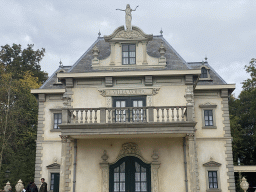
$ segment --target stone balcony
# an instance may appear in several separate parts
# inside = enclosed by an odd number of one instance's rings
[[[104,136],[130,135],[153,134],[176,134],[176,136],[182,136],[185,134],[194,133],[194,127],[197,123],[192,120],[192,106],[151,106],[149,107],[143,107],[101,108],[74,108],[62,109],[62,124],[58,126],[61,128],[62,135],[67,135],[76,137],[83,136],[106,137]]]

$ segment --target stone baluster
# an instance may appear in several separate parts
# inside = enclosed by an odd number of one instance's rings
[[[184,121],[184,107],[181,107],[181,109],[182,121]]]
[[[157,107],[156,111],[157,109],[157,122],[159,122],[159,109]]]
[[[123,113],[123,109],[120,109],[120,122],[124,122],[124,120],[123,117],[124,119]]]
[[[111,109],[108,109],[108,123],[111,123]]]
[[[179,121],[179,107],[176,107],[177,117],[177,121]]]
[[[142,117],[143,119],[142,114],[142,109],[140,107],[138,110],[139,115],[138,113],[139,117],[138,119],[140,123],[141,121],[142,123]]]
[[[146,109],[144,107],[143,112],[143,122],[146,122]]]
[[[79,110],[76,110],[76,112],[75,123],[78,123],[78,114]]]
[[[166,108],[167,114],[167,122],[171,121],[169,119],[169,108]]]
[[[126,122],[130,121],[129,120],[129,110],[128,108],[125,112]]]
[[[165,119],[164,108],[162,108],[162,109],[162,122],[166,121],[165,120],[164,117]]]
[[[118,117],[117,112],[117,110],[113,109],[112,114],[112,123],[114,123],[117,119],[117,115]]]
[[[90,114],[89,119],[90,119],[89,123],[92,123],[92,109],[90,109]]]
[[[74,123],[74,115],[73,112],[75,111],[71,109],[70,112],[70,119],[71,123]]]
[[[94,123],[97,123],[97,109],[94,109],[95,116],[94,117]]]
[[[85,123],[88,123],[88,119],[87,121],[88,117],[87,116],[88,110],[86,108],[85,113]]]
[[[174,108],[173,107],[171,108],[172,112],[172,121],[174,121]]]
[[[80,120],[81,118],[80,122],[82,125],[83,121],[83,111],[85,110],[81,110],[81,115]]]

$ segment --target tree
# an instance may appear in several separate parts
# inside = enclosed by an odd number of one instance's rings
[[[2,49],[0,53],[0,63],[5,66],[4,67],[7,73],[11,73],[13,79],[19,79],[23,78],[24,74],[24,72],[28,71],[32,72],[33,77],[38,77],[38,83],[42,83],[48,78],[47,73],[41,70],[40,62],[44,56],[45,50],[43,47],[42,50],[33,50],[34,45],[32,44],[28,44],[26,49],[22,50],[21,45],[14,44],[11,46],[7,44],[8,45],[2,46],[1,47]]]
[[[3,175],[8,168],[11,172],[11,176],[7,179],[14,185],[20,178],[26,183],[33,180],[34,172],[35,155],[36,147],[35,143],[36,137],[37,114],[38,108],[36,98],[30,92],[31,89],[38,88],[47,79],[47,74],[41,70],[41,68],[39,64],[43,57],[45,51],[44,49],[35,51],[33,49],[33,45],[28,45],[27,49],[22,50],[20,45],[13,44],[12,47],[8,45],[2,46],[2,49],[0,53],[0,187],[2,188],[6,180]]]
[[[234,164],[237,165],[239,158],[241,165],[255,165],[256,163],[256,103],[256,60],[252,59],[249,64],[245,66],[246,72],[250,74],[250,78],[249,78],[243,82],[243,89],[237,100],[232,96],[229,101],[230,111],[230,119],[231,131],[233,139],[233,150]],[[247,178],[249,183],[251,179],[252,181],[256,179],[256,175],[250,174],[250,177]],[[249,175],[249,173],[244,173],[244,176]],[[236,190],[239,191],[239,189]]]

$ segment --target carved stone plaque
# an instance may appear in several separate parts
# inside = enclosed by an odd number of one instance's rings
[[[153,95],[157,94],[160,89],[161,88],[138,88],[136,89],[102,89],[98,90],[101,94],[101,95],[105,97],[112,96],[123,96],[140,95]]]

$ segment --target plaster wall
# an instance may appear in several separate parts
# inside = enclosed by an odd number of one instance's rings
[[[197,144],[198,164],[198,168],[200,184],[200,191],[206,191],[207,187],[207,181],[208,177],[207,176],[206,167],[203,166],[203,164],[209,162],[211,157],[214,159],[212,160],[221,164],[221,166],[220,167],[212,168],[219,172],[219,177],[220,177],[218,181],[220,186],[221,191],[230,191],[228,190],[228,186],[227,179],[228,179],[227,174],[228,171],[226,167],[226,161],[225,148],[226,140],[222,139],[197,139]]]
[[[196,137],[223,137],[224,135],[223,126],[223,119],[222,114],[223,116],[222,105],[222,98],[219,96],[209,97],[205,96],[207,97],[197,97],[194,99],[195,103],[195,121],[197,122],[196,127],[197,131],[196,133]],[[207,103],[209,103],[217,106],[216,108],[212,108],[213,110],[214,126],[215,124],[216,128],[212,129],[203,128],[204,124],[204,115],[203,108],[200,108],[199,105],[203,105]]]
[[[77,157],[77,177],[76,186],[77,192],[83,191],[85,192],[94,191],[101,192],[101,176],[100,162],[102,161],[101,157],[103,154],[103,150],[106,150],[109,157],[108,162],[111,163],[115,162],[123,144],[127,142],[133,142],[137,144],[138,148],[141,152],[143,158],[151,163],[152,159],[153,150],[158,150],[159,156],[159,160],[161,164],[159,170],[159,191],[166,192],[171,190],[174,191],[185,191],[184,172],[183,144],[183,138],[176,138],[148,139],[144,138],[134,139],[125,139],[105,139],[83,140],[78,140]]]
[[[50,190],[50,180],[49,173],[52,171],[49,169],[46,168],[48,167],[45,167],[54,163],[54,158],[58,159],[57,160],[57,163],[60,164],[61,162],[61,141],[56,141],[52,142],[48,141],[44,141],[42,145],[43,148],[42,153],[43,157],[42,166],[42,177],[46,179],[46,181],[48,184],[48,190]]]

